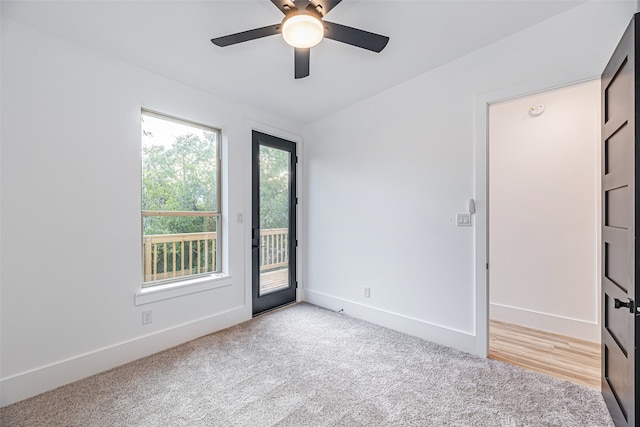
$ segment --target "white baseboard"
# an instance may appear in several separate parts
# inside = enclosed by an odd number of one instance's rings
[[[593,342],[600,343],[600,325],[596,323],[540,312],[500,304],[490,303],[490,319],[513,324],[575,338]]]
[[[0,406],[5,406],[90,376],[156,353],[211,333],[215,332],[251,319],[251,307],[241,306],[227,311],[163,330],[124,342],[100,349],[5,378],[0,379]]]
[[[305,301],[321,307],[336,311],[343,310],[344,313],[357,318],[395,330],[469,353],[477,354],[476,337],[471,334],[432,324],[422,320],[413,318],[341,298],[336,297],[312,290],[305,289]]]

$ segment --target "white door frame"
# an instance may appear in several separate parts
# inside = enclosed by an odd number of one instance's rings
[[[578,80],[568,80],[561,76],[551,78],[502,89],[477,95],[475,99],[475,174],[475,200],[476,204],[475,233],[475,330],[476,345],[475,353],[482,357],[488,357],[489,351],[489,289],[488,284],[489,270],[487,270],[489,241],[488,240],[488,223],[489,217],[488,190],[489,106],[494,103],[532,95],[539,93],[600,79],[600,75],[589,78]],[[600,272],[598,263],[598,278]]]

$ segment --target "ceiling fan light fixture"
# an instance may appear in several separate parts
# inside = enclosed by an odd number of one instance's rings
[[[324,38],[324,27],[320,19],[310,15],[304,14],[301,14],[292,16],[284,21],[282,28],[282,34],[285,41],[290,45],[296,48],[310,48],[318,44]]]

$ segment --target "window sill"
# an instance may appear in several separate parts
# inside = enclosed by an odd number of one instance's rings
[[[232,285],[232,277],[227,275],[220,274],[216,274],[205,277],[201,277],[188,280],[145,288],[135,294],[134,301],[134,305],[138,306],[163,300],[170,299],[214,289]]]

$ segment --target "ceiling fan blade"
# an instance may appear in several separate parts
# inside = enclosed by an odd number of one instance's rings
[[[256,39],[281,33],[281,24],[272,25],[263,27],[245,31],[238,33],[211,39],[212,43],[218,46],[223,47]]]
[[[324,37],[372,51],[377,52],[382,51],[389,41],[389,37],[350,27],[326,21],[323,21],[325,25],[325,30]]]
[[[320,13],[323,17],[333,8],[339,4],[343,0],[311,0],[309,4],[307,5],[306,10],[315,10]]]
[[[298,9],[294,2],[290,0],[271,0],[271,1],[283,14],[287,15],[290,11]]]
[[[310,62],[310,48],[295,48],[294,53],[295,80],[309,76]]]

